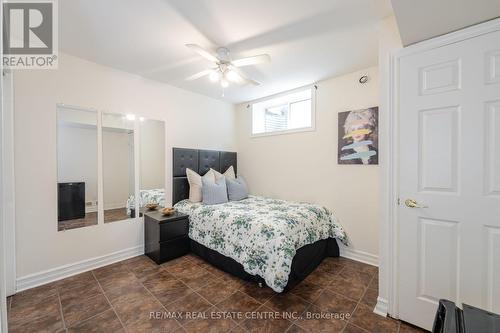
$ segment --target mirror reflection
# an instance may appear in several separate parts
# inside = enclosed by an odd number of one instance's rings
[[[130,212],[127,208],[127,203],[130,197],[132,197],[135,191],[134,152],[134,132],[135,116],[107,113],[102,113],[102,120],[103,178],[103,192],[104,222],[107,223],[117,221],[125,220],[131,217]]]
[[[165,125],[163,121],[140,118],[140,172],[140,194],[139,201],[141,214],[150,207],[153,208],[158,205],[157,209],[165,206]],[[135,214],[135,207],[131,207],[132,214]]]
[[[58,174],[58,230],[74,229],[97,224],[98,199],[97,160],[97,111],[64,106],[57,106],[57,152]]]

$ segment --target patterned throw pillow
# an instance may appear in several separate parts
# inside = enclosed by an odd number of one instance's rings
[[[223,177],[213,181],[208,179],[202,178],[202,190],[203,204],[210,205],[219,204],[228,202],[228,198],[226,184],[226,179],[223,175]]]
[[[209,170],[203,177],[194,171],[186,167],[186,173],[190,187],[189,192],[189,201],[194,202],[202,202],[202,178],[210,181],[215,181],[215,175],[213,171]]]
[[[224,176],[227,178],[225,179],[235,179],[236,177],[234,169],[232,165],[222,174],[214,169],[209,169],[212,170],[214,172],[216,180],[217,179],[219,179]]]
[[[240,175],[240,177],[233,179],[227,179],[227,189],[229,201],[237,201],[242,200],[248,198],[248,190],[247,185],[243,178]]]

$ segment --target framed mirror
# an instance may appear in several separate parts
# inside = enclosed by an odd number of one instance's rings
[[[135,142],[135,116],[110,113],[102,113],[102,155],[103,199],[104,223],[126,220],[135,216],[131,215],[131,208],[134,204],[135,182]]]
[[[139,144],[140,158],[140,169],[139,202],[141,212],[147,209],[146,204],[158,204],[158,209],[165,207],[165,125],[164,121],[150,119],[140,118],[139,124],[140,136]]]
[[[58,226],[59,231],[84,227],[98,224],[98,169],[97,158],[98,154],[97,131],[97,111],[82,108],[57,105],[57,148]]]

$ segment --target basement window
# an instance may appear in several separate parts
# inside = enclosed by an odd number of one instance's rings
[[[275,96],[256,102],[252,104],[252,136],[270,135],[314,130],[314,97],[315,87],[308,87]]]

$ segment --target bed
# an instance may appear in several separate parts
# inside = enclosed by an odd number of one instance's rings
[[[213,265],[240,278],[266,284],[277,292],[286,291],[302,280],[316,268],[326,256],[339,256],[338,239],[347,245],[347,238],[342,228],[333,215],[326,208],[311,204],[292,202],[255,196],[251,196],[247,199],[216,205],[205,205],[187,201],[189,188],[184,169],[189,168],[202,175],[212,168],[223,173],[231,164],[237,172],[237,153],[177,148],[173,149],[173,202],[178,210],[189,215],[190,222],[189,233],[192,251]]]

